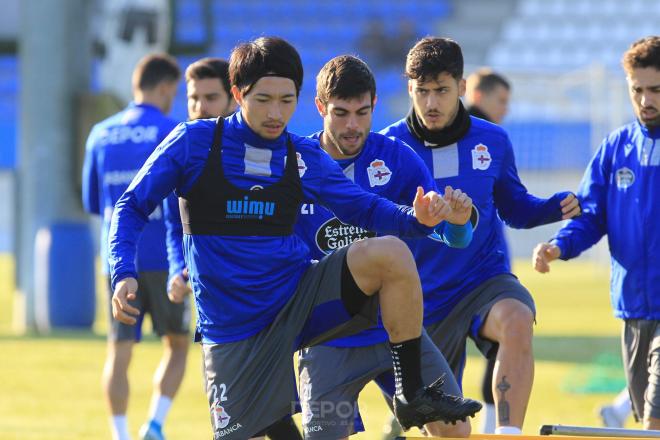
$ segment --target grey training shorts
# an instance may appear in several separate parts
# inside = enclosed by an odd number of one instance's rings
[[[622,338],[622,347],[623,361],[634,413],[637,420],[643,420],[644,416],[656,418],[660,418],[660,328],[659,321],[629,319],[624,322]]]
[[[394,393],[394,378],[392,368],[392,358],[389,344],[385,342],[369,346],[359,347],[345,347],[317,346],[301,350],[299,358],[299,380],[303,427],[305,439],[324,440],[333,440],[349,436],[364,429],[358,406],[358,395],[370,381],[375,380],[391,404]],[[462,395],[450,369],[443,356],[424,330],[421,340],[422,377],[425,385],[429,385],[444,374],[445,380],[442,388],[447,394]]]
[[[203,344],[204,372],[214,434],[214,439],[248,439],[287,415],[298,411],[298,403],[292,354],[299,349],[358,332],[376,324],[378,313],[377,296],[370,297],[360,312],[354,316],[349,315],[344,306],[341,296],[341,280],[342,266],[348,247],[336,251],[311,266],[304,274],[294,294],[269,326],[255,335],[239,341],[220,344]]]
[[[526,288],[511,274],[502,274],[489,279],[473,290],[455,306],[446,318],[426,326],[427,332],[445,357],[453,372],[457,382],[461,384],[465,362],[467,338],[471,338],[485,357],[491,357],[495,355],[497,350],[497,343],[480,336],[479,332],[494,304],[506,298],[513,298],[523,303],[536,315],[534,300]]]

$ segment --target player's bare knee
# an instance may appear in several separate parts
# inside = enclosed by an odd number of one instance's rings
[[[163,338],[163,342],[166,347],[174,353],[181,353],[186,354],[189,346],[189,339],[188,335],[175,334],[166,334]]]
[[[508,308],[507,316],[501,324],[502,331],[500,344],[505,344],[509,343],[521,349],[531,349],[533,330],[534,315],[530,309],[522,303],[516,302],[516,304]]]
[[[370,249],[371,255],[374,260],[379,267],[384,276],[400,276],[407,273],[413,274],[417,272],[413,256],[408,247],[402,240],[392,236],[383,236],[374,241],[373,245]]]

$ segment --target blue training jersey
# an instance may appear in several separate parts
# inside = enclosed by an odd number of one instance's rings
[[[268,326],[293,294],[303,273],[310,266],[309,249],[296,234],[281,236],[222,236],[185,234],[183,241],[183,251],[198,309],[197,336],[203,343],[222,343],[246,339]],[[222,142],[222,164],[225,177],[234,185],[242,189],[259,188],[273,184],[281,178],[285,168],[286,140],[289,135],[295,149],[306,202],[326,206],[344,221],[370,230],[402,236],[427,236],[433,229],[421,225],[414,216],[412,208],[395,204],[363,190],[345,177],[341,169],[319,146],[317,141],[285,132],[275,140],[264,140],[250,128],[239,112],[219,122],[225,124]],[[149,212],[174,190],[178,196],[187,195],[206,166],[216,124],[216,120],[198,120],[179,124],[150,157],[116,205],[110,231],[110,257],[113,283],[130,276],[136,277],[134,258],[137,238]]]
[[[424,187],[425,192],[438,190],[426,166],[412,149],[403,143],[372,132],[368,136],[362,149],[358,155],[349,159],[336,161],[342,168],[345,175],[365,190],[379,195],[399,204],[412,204],[418,186]],[[341,222],[329,209],[311,204],[302,207],[298,223],[295,231],[309,247],[313,258],[319,260],[325,256],[360,239],[377,235],[362,228]],[[443,252],[443,243],[458,247],[466,247],[469,243],[472,229],[470,223],[464,226],[450,226],[444,221],[436,230],[432,238],[419,238],[429,242],[429,246],[434,248],[436,252]],[[379,316],[379,322],[377,326],[354,335],[329,341],[325,345],[340,347],[366,346],[386,342],[388,338]],[[321,131],[309,137],[316,140],[320,139]],[[459,236],[451,232],[458,232]]]
[[[446,146],[432,148],[411,133],[404,119],[382,130],[381,134],[401,140],[411,146],[430,170],[439,188],[443,188],[447,185],[461,189],[471,197],[478,215],[474,229],[472,243],[464,250],[447,248],[439,254],[427,240],[413,240],[408,242],[416,260],[424,293],[425,325],[442,320],[462,298],[479,285],[496,275],[510,272],[510,265],[506,253],[506,244],[503,236],[501,219],[513,228],[529,228],[561,220],[560,201],[567,196],[568,192],[557,193],[547,200],[530,195],[518,177],[512,146],[506,133],[501,127],[470,115],[471,126],[468,132],[456,143]]]
[[[567,223],[556,235],[554,240],[561,250],[561,259],[567,260],[576,257],[583,251],[596,244],[606,233],[611,254],[611,270],[610,299],[616,317],[627,319],[660,320],[660,209],[660,128],[649,129],[636,121],[614,131],[603,141],[586,170],[577,195],[582,199],[583,214]]]
[[[127,108],[94,126],[87,140],[82,182],[83,204],[86,211],[102,216],[102,225],[100,247],[103,272],[109,274],[108,251],[108,234],[114,206],[144,163],[158,145],[177,124],[174,120],[169,118],[153,105],[132,103]],[[167,270],[168,265],[166,256],[165,231],[162,206],[157,204],[147,215],[149,220],[139,241],[136,263],[138,271],[158,271]]]

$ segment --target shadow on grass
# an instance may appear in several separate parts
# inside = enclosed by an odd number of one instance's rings
[[[604,355],[617,358],[621,358],[620,349],[620,341],[618,337],[562,336],[534,336],[534,350],[535,360],[542,361],[578,363],[592,363],[598,358]],[[35,332],[22,335],[8,334],[0,334],[0,341],[14,341],[39,339],[44,340],[50,339],[57,340],[97,340],[102,341],[106,340],[106,335],[90,331],[76,330],[56,330],[46,336]],[[481,357],[471,342],[468,346],[468,355]],[[144,336],[143,342],[157,342],[158,338],[154,335],[149,334]]]
[[[534,336],[534,355],[536,361],[566,362],[575,363],[592,363],[598,358],[604,355],[621,358],[620,345],[620,339],[616,337],[580,336]],[[473,356],[480,356],[473,344],[468,344],[468,355]]]
[[[0,333],[0,342],[5,341],[16,341],[39,340],[92,340],[105,341],[107,338],[106,334],[102,333],[97,333],[90,330],[77,330],[73,329],[69,330],[65,330],[57,329],[48,334],[42,334],[35,332],[29,332],[22,334]],[[150,334],[145,334],[143,337],[142,342],[158,342],[159,340],[157,336]]]

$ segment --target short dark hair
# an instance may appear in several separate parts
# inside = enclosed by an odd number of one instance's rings
[[[486,93],[492,92],[497,86],[501,86],[508,90],[512,87],[505,77],[495,72],[488,68],[481,68],[468,77],[468,82],[474,81],[474,89]]]
[[[185,73],[186,83],[192,80],[211,79],[219,79],[227,95],[230,95],[229,70],[229,64],[226,60],[219,58],[207,57],[198,60],[188,66]]]
[[[648,36],[634,42],[624,54],[622,61],[623,68],[629,74],[634,68],[643,68],[652,67],[660,71],[660,36]]]
[[[317,97],[325,106],[332,97],[343,99],[355,98],[367,92],[370,93],[372,106],[376,95],[376,83],[373,74],[365,62],[355,56],[347,55],[341,55],[332,59],[325,64],[317,75],[316,83],[316,89]]]
[[[181,73],[177,62],[175,58],[165,53],[149,54],[142,58],[138,63],[133,72],[132,79],[133,88],[144,91],[151,90],[162,82],[174,82],[180,80]]]
[[[457,80],[461,80],[463,76],[464,62],[462,52],[460,46],[453,40],[449,38],[431,37],[425,37],[417,42],[408,53],[406,61],[406,76],[410,79],[425,81],[436,78],[441,73],[448,73]]]
[[[241,92],[248,93],[254,84],[261,78],[265,76],[275,76],[289,78],[294,82],[296,89],[296,94],[299,95],[303,80],[303,68],[300,56],[294,47],[282,38],[276,37],[261,37],[250,42],[241,44],[234,48],[230,56],[229,69],[230,82],[232,86],[236,85]]]

